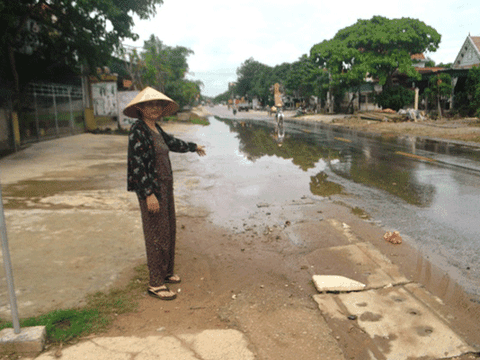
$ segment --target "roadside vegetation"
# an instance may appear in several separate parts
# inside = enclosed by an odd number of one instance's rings
[[[224,93],[217,96],[215,102],[227,102],[234,97],[249,100],[257,98],[263,106],[273,106],[272,84],[280,83],[284,94],[295,99],[295,105],[307,106],[310,98],[315,97],[323,110],[329,104],[329,112],[353,112],[353,100],[360,98],[360,92],[368,88],[373,89],[373,84],[382,85],[382,91],[374,94],[374,102],[384,109],[389,108],[396,111],[406,106],[412,106],[414,99],[413,87],[419,87],[421,100],[432,118],[440,118],[446,115],[444,111],[445,105],[452,92],[452,76],[445,72],[420,74],[414,66],[419,60],[411,55],[437,51],[442,36],[433,28],[420,20],[410,18],[390,19],[380,16],[375,16],[368,20],[359,20],[354,24],[338,31],[332,39],[326,40],[312,46],[309,53],[303,55],[294,63],[283,63],[272,67],[261,63],[252,58],[245,60],[237,70],[237,81]],[[455,89],[455,111],[450,112],[450,116],[480,116],[480,68],[474,68],[469,71],[467,83]],[[449,69],[453,64],[437,64],[427,58],[425,66]],[[347,92],[352,95],[350,103],[346,105],[344,99]]]
[[[70,83],[81,74],[100,78],[104,68],[108,67],[112,72],[118,74],[120,84],[122,79],[130,79],[137,90],[149,86],[153,87],[177,101],[181,108],[202,100],[201,91],[203,84],[199,81],[193,81],[186,78],[188,71],[188,57],[194,53],[191,49],[181,46],[167,46],[157,37],[152,34],[141,49],[125,49],[123,42],[127,40],[138,40],[138,35],[134,33],[135,18],[142,20],[152,19],[164,1],[162,0],[111,1],[99,0],[79,1],[61,0],[52,1],[34,0],[0,0],[0,25],[2,36],[0,40],[0,72],[2,76],[2,89],[11,93],[13,109],[21,114],[27,108],[24,102],[27,86],[31,82],[45,82]]]
[[[205,126],[210,125],[210,123],[207,118],[199,116],[192,112],[186,114],[186,120],[184,117],[176,115],[174,116],[165,117],[164,120],[166,122],[185,122],[190,123],[196,125],[201,125]]]
[[[160,39],[152,34],[148,40],[144,42],[143,49],[138,51],[135,49],[128,53],[123,50],[118,55],[126,60],[125,67],[130,78],[132,79],[133,85],[137,90],[150,86],[166,94],[177,102],[181,109],[186,106],[193,105],[196,101],[200,99],[203,83],[200,81],[193,81],[185,78],[189,70],[188,61],[188,57],[194,53],[191,49],[181,46],[172,47],[164,44]]]
[[[125,287],[121,288],[113,289],[107,292],[98,292],[87,296],[85,306],[71,309],[59,309],[39,316],[23,319],[20,322],[21,327],[41,326],[42,325],[46,327],[47,337],[47,343],[52,345],[71,342],[79,338],[90,334],[99,333],[107,330],[109,326],[118,315],[135,311],[138,306],[138,300],[148,283],[148,272],[145,264],[135,268],[135,275]],[[12,323],[0,319],[0,330],[6,328],[13,327]]]
[[[362,209],[358,207],[355,207],[351,209],[351,212],[355,215],[363,219],[368,220],[370,219],[370,215],[367,213]]]

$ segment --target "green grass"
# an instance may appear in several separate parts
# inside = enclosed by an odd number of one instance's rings
[[[203,125],[205,126],[210,125],[208,119],[200,117],[194,116],[196,115],[192,113],[189,118],[189,122],[193,124],[199,125]],[[176,116],[169,116],[162,119],[166,122],[176,122],[178,121],[178,117]]]
[[[206,126],[210,124],[208,120],[207,119],[198,117],[199,118],[191,118],[190,121],[193,124],[202,125]]]
[[[363,219],[370,219],[370,216],[362,209],[358,207],[355,207],[351,209],[351,212],[357,216],[361,217]]]
[[[63,309],[55,310],[43,315],[19,320],[21,327],[41,326],[42,325],[46,327],[47,337],[47,343],[67,343],[77,338],[94,333],[98,333],[106,331],[117,315],[136,311],[138,304],[138,300],[148,283],[148,272],[146,264],[135,268],[135,275],[131,281],[124,287],[111,290],[107,292],[98,292],[87,296],[86,300],[87,304],[83,308]],[[6,328],[13,327],[11,322],[0,320],[0,330]]]

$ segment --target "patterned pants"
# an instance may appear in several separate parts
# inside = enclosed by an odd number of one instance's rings
[[[162,180],[159,203],[160,207],[159,212],[155,213],[148,211],[146,200],[139,198],[146,248],[147,264],[149,271],[150,280],[149,285],[153,287],[157,287],[165,283],[165,278],[174,274],[174,264],[176,231],[176,221],[173,191],[173,180]]]

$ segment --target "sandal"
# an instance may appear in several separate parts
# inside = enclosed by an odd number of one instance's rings
[[[177,295],[173,292],[172,292],[167,286],[163,285],[159,287],[149,287],[148,292],[149,295],[157,298],[163,300],[171,300],[175,299]],[[168,295],[166,293],[172,293]]]
[[[177,275],[170,275],[172,276],[168,276],[165,278],[165,282],[168,283],[173,284],[177,284],[181,282],[181,278]]]

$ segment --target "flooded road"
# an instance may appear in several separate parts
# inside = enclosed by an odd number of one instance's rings
[[[480,201],[480,166],[478,149],[432,142],[419,141],[413,138],[396,139],[365,136],[319,124],[296,122],[285,122],[285,138],[279,141],[272,117],[242,120],[238,119],[210,117],[211,125],[201,129],[197,135],[207,147],[209,156],[195,165],[208,179],[202,188],[215,187],[216,191],[205,197],[198,194],[197,201],[207,206],[216,215],[211,218],[219,224],[226,223],[234,229],[240,229],[245,219],[255,219],[260,212],[266,213],[269,205],[283,205],[300,201],[320,201],[326,197],[364,211],[372,221],[388,231],[398,230],[404,239],[457,281],[470,293],[479,295],[480,273],[479,261],[480,247],[480,223],[477,219]]]

